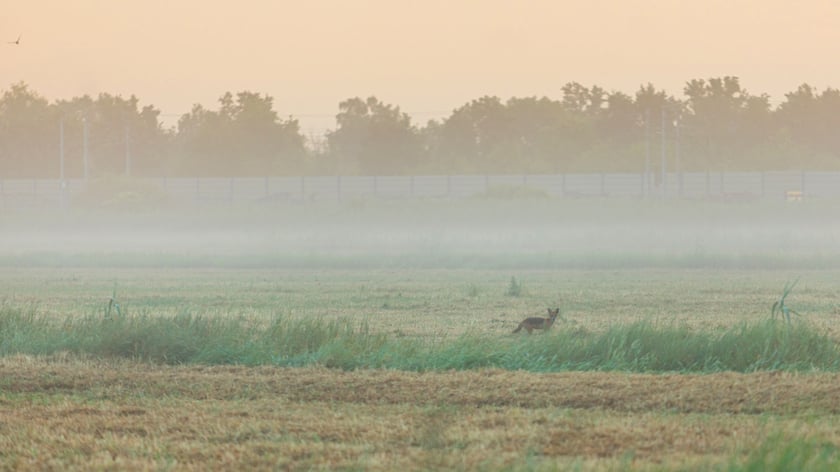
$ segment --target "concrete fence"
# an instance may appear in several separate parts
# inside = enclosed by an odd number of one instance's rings
[[[840,172],[798,172],[711,172],[667,174],[663,182],[652,175],[646,179],[644,174],[622,173],[607,173],[535,175],[455,175],[433,176],[333,176],[230,178],[141,178],[146,187],[153,186],[174,201],[196,204],[234,204],[326,201],[359,198],[405,199],[412,198],[464,198],[496,193],[503,195],[519,188],[533,189],[555,198],[638,198],[743,200],[758,199],[785,199],[796,193],[804,198],[840,198]],[[5,208],[36,206],[69,205],[86,190],[86,182],[81,179],[10,179],[0,181],[0,201]],[[130,188],[123,197],[131,199]]]

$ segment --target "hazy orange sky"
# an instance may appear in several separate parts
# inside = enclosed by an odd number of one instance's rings
[[[647,81],[679,96],[687,79],[736,75],[751,93],[769,93],[775,104],[804,81],[820,88],[839,87],[840,2],[827,0],[630,0],[616,1],[387,0],[227,1],[197,0],[0,0],[0,90],[20,80],[50,100],[103,92],[138,97],[143,105],[155,105],[172,124],[196,102],[214,110],[223,92],[247,90],[270,94],[280,115],[299,117],[305,132],[319,133],[333,125],[339,102],[349,97],[373,95],[410,113],[417,124],[447,114],[468,101],[484,95],[561,97],[561,87],[570,80],[631,94]],[[8,44],[21,35],[20,46]]]

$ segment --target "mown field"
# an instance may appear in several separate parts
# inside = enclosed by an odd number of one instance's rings
[[[57,214],[1,213],[0,224],[0,469],[29,470],[838,470],[840,438],[840,293],[840,228],[828,215],[832,201],[800,205],[648,202],[473,199],[461,202],[380,202],[360,200],[319,206],[124,213],[85,211]],[[524,317],[544,316],[548,307],[560,307],[562,317],[548,333],[515,336],[511,332]],[[799,281],[784,301],[795,311],[790,322],[771,316],[771,306],[794,279]]]
[[[662,375],[584,372],[545,374],[491,370],[416,373],[376,370],[348,372],[321,368],[162,366],[142,363],[19,357],[0,360],[3,381],[0,459],[5,469],[148,469],[205,470],[209,469],[478,470],[740,470],[745,462],[756,470],[817,470],[835,470],[838,466],[838,375],[777,373],[688,375]]]

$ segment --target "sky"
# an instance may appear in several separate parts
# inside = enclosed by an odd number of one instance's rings
[[[252,91],[272,95],[279,116],[299,118],[303,133],[317,135],[334,126],[340,100],[374,95],[410,114],[415,124],[449,115],[454,109],[485,94],[502,97],[545,96],[560,99],[562,85],[573,81],[631,94],[648,82],[679,97],[687,80],[732,75],[752,94],[768,93],[774,105],[804,82],[821,89],[840,86],[840,61],[835,60],[840,37],[840,2],[825,0],[587,0],[421,0],[241,0],[237,2],[205,0],[0,0],[0,91],[21,80],[50,101],[103,92],[138,97],[141,105],[154,105],[171,126],[196,103],[214,110],[224,92]],[[20,45],[8,44],[20,37]]]

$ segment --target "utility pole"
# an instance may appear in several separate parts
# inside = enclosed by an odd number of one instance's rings
[[[664,107],[661,110],[661,178],[662,198],[665,199],[667,195],[666,174],[666,111]]]

